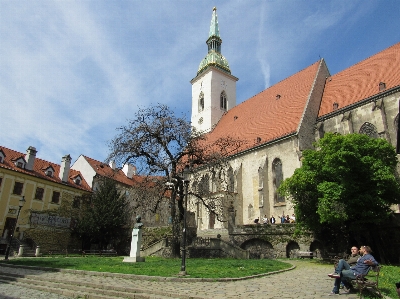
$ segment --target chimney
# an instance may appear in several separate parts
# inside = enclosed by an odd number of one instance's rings
[[[116,165],[115,161],[111,160],[109,163],[109,165],[113,171],[114,169],[115,171]]]
[[[68,176],[70,168],[71,160],[72,160],[70,155],[69,154],[62,157],[62,159],[60,169],[59,177],[62,181],[63,182],[68,182]]]
[[[134,176],[132,175],[136,175],[136,167],[134,165],[127,163],[123,166],[122,172],[123,171],[126,176],[131,179]]]
[[[27,152],[25,158],[26,162],[25,169],[32,171],[33,169],[35,158],[37,152],[35,147],[31,146],[28,147]]]

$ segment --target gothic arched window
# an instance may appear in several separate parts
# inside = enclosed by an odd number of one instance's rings
[[[372,124],[368,122],[365,122],[361,127],[359,131],[360,134],[364,134],[372,138],[379,138],[378,131],[377,133],[377,128]]]
[[[275,203],[285,202],[285,198],[282,196],[278,194],[277,190],[282,182],[283,180],[282,162],[281,161],[279,158],[277,158],[273,161],[272,165],[273,179],[274,195],[274,199]]]
[[[230,166],[227,173],[228,179],[228,192],[234,192],[235,188],[235,182],[233,170]]]
[[[199,193],[203,195],[209,194],[210,190],[209,189],[209,178],[208,174],[204,176],[203,176],[200,182],[199,187]]]
[[[204,95],[202,91],[199,96],[198,105],[198,111],[201,112],[204,110]]]
[[[217,192],[218,190],[219,180],[218,175],[214,172],[212,173],[211,186],[211,192]]]
[[[220,107],[221,109],[226,111],[227,109],[227,99],[225,91],[222,91],[220,97]]]
[[[263,194],[264,177],[263,168],[260,167],[258,170],[259,184],[258,190],[259,196],[259,207],[263,207],[264,205],[264,192]]]

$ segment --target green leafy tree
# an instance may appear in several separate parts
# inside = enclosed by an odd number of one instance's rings
[[[126,236],[126,229],[124,228],[130,227],[131,209],[126,196],[119,191],[114,180],[106,178],[104,178],[97,189],[88,200],[82,200],[81,207],[78,223],[75,230],[85,239],[91,242],[99,242],[99,249],[105,249],[108,243],[116,246],[119,241]]]
[[[280,193],[290,198],[294,206],[298,228],[320,232],[339,233],[342,237],[361,226],[380,223],[386,220],[392,212],[390,208],[392,204],[400,203],[400,188],[396,173],[397,158],[395,150],[385,139],[374,139],[362,134],[353,134],[343,135],[328,133],[315,144],[316,150],[307,150],[303,152],[302,166],[294,171],[293,176],[285,180],[278,189]]]

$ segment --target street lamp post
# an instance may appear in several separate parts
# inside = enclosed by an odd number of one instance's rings
[[[187,226],[187,207],[188,189],[190,174],[190,170],[188,165],[186,165],[183,172],[183,181],[185,189],[185,204],[183,228],[183,236],[182,257],[182,261],[180,275],[185,275],[187,274],[186,269],[186,245],[187,229],[186,224]]]
[[[15,230],[18,220],[21,209],[25,203],[26,202],[24,198],[24,196],[22,196],[22,197],[19,201],[19,207],[17,215],[13,228],[12,228],[10,236],[8,242],[4,260],[8,260],[9,254],[11,247],[12,239],[14,235]]]

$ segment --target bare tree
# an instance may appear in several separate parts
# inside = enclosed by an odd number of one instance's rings
[[[107,160],[114,160],[119,166],[129,162],[137,166],[139,177],[136,187],[138,198],[142,193],[143,197],[137,199],[137,206],[146,207],[152,211],[156,211],[161,201],[168,195],[171,199],[170,203],[173,231],[173,241],[172,252],[173,256],[179,256],[179,233],[180,223],[184,214],[183,200],[184,196],[183,180],[180,173],[188,163],[194,171],[191,179],[192,187],[188,193],[202,202],[220,221],[224,221],[224,203],[227,197],[222,195],[233,191],[228,189],[231,185],[226,174],[228,170],[228,157],[242,148],[244,142],[231,137],[227,137],[211,142],[207,139],[207,134],[195,131],[184,117],[177,117],[168,106],[158,104],[157,106],[139,109],[127,125],[118,128],[119,133],[110,143],[110,154]],[[208,173],[214,173],[213,177],[218,183],[219,188],[218,192],[207,187],[206,178]],[[173,188],[168,191],[167,182],[173,183]],[[179,213],[175,213],[177,205]],[[225,192],[220,191],[225,188]]]

